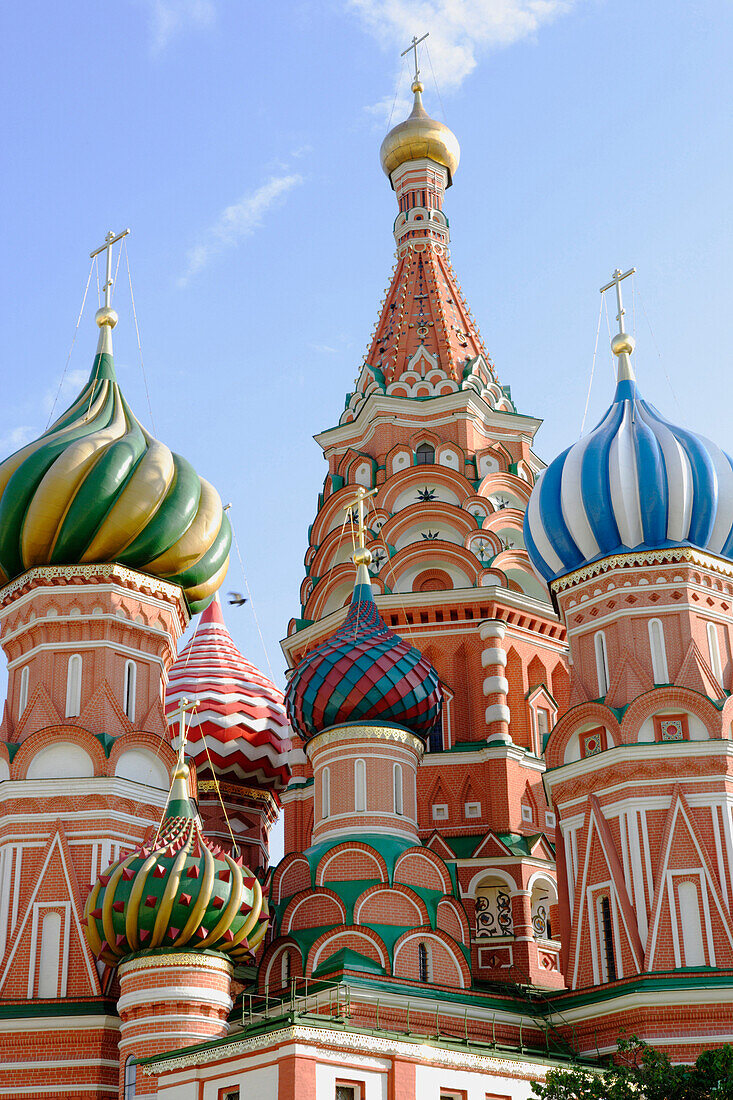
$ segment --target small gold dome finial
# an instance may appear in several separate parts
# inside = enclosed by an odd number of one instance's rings
[[[113,328],[118,324],[118,313],[110,306],[103,306],[95,313],[95,320],[100,329],[105,326]]]
[[[455,135],[445,124],[431,118],[424,109],[422,102],[423,86],[419,79],[414,79],[411,89],[414,95],[413,108],[408,118],[394,127],[384,138],[380,151],[380,158],[383,170],[388,177],[401,165],[407,162],[424,158],[432,160],[444,166],[448,172],[448,187],[460,161],[460,145]]]
[[[359,548],[354,552],[353,557],[354,564],[358,565],[364,565],[368,566],[372,563],[373,557],[371,552],[368,548],[365,547]]]

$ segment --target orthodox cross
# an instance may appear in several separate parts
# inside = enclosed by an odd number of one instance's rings
[[[419,80],[418,54],[417,47],[421,43],[429,36],[429,32],[427,32],[420,38],[413,36],[411,44],[406,50],[402,52],[401,57],[403,57],[408,54],[411,50],[414,51],[414,65],[415,69],[414,78],[414,82],[418,82]]]
[[[187,712],[195,710],[200,704],[200,700],[191,701],[184,697],[180,701],[179,706],[171,717],[179,719],[179,733],[178,762],[179,767],[184,763],[184,753],[186,741],[186,731],[185,716]]]
[[[617,304],[618,310],[617,319],[619,326],[619,333],[624,333],[623,319],[625,312],[623,308],[621,290],[621,281],[634,274],[636,269],[632,268],[623,273],[618,268],[614,271],[612,280],[599,290],[602,294],[614,285],[616,289]]]
[[[105,296],[105,307],[109,308],[111,304],[111,294],[113,283],[111,271],[111,255],[112,245],[121,240],[130,233],[130,229],[128,228],[116,235],[113,231],[109,231],[105,238],[105,243],[90,253],[92,259],[101,253],[106,250],[106,280],[103,288]]]
[[[359,485],[356,491],[356,497],[351,499],[345,504],[344,509],[349,515],[352,527],[356,524],[357,528],[358,546],[359,549],[364,549],[366,544],[365,536],[366,534],[365,511],[365,501],[377,493],[377,488],[368,491],[363,486]],[[356,505],[356,519],[352,510]]]

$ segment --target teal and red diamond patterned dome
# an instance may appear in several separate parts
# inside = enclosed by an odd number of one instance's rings
[[[331,727],[346,723],[379,721],[403,727],[426,739],[440,717],[442,693],[437,673],[426,658],[386,626],[374,602],[367,567],[360,563],[350,608],[346,621],[336,633],[303,658],[292,674],[284,702],[292,726],[305,741]]]
[[[202,615],[195,633],[171,667],[166,693],[165,708],[171,731],[173,746],[177,747],[178,727],[174,719],[182,699],[198,700],[201,705],[192,713],[187,732],[187,754],[194,760],[199,776],[209,777],[213,766],[217,778],[232,779],[277,792],[286,787],[290,776],[289,752],[292,746],[282,694],[271,681],[240,653],[225,625],[218,595]]]

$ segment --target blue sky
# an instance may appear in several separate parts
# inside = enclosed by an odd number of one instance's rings
[[[453,235],[452,260],[503,383],[510,384],[519,409],[545,418],[536,449],[547,460],[579,435],[592,364],[601,286],[615,266],[635,265],[636,363],[641,387],[660,409],[732,449],[729,324],[733,279],[731,214],[732,7],[726,0],[668,3],[663,0],[270,0],[110,0],[106,3],[4,3],[0,17],[0,84],[2,88],[3,210],[0,298],[4,390],[0,413],[0,450],[4,455],[42,430],[61,379],[89,269],[88,254],[110,228],[132,227],[128,250],[156,434],[190,459],[230,502],[257,612],[277,680],[283,665],[278,643],[298,605],[302,560],[325,469],[312,433],[336,423],[364,353],[392,265],[394,196],[379,166],[378,151],[397,88],[393,124],[403,116],[408,79],[398,55],[414,33],[432,32],[423,66],[426,107],[456,130],[463,158],[446,203]],[[123,387],[139,417],[149,422],[123,257],[116,292],[115,354]],[[94,277],[62,391],[68,399],[89,371],[95,344],[96,281]],[[587,425],[600,415],[613,393],[606,321],[604,316]],[[226,614],[244,653],[267,669],[250,606]],[[243,587],[234,559],[227,588]]]

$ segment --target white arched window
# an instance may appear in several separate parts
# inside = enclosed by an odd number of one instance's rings
[[[321,816],[323,820],[330,816],[330,767],[324,767],[321,777]]]
[[[43,918],[41,929],[41,945],[39,965],[38,997],[55,998],[59,996],[59,981],[61,938],[61,917],[58,912],[52,911],[47,913]]]
[[[663,625],[660,619],[653,619],[649,621],[648,628],[652,661],[654,684],[665,684],[669,681]]]
[[[18,714],[19,719],[25,710],[28,702],[29,684],[29,666],[26,665],[21,671],[19,695]]]
[[[80,715],[81,699],[82,671],[82,657],[78,654],[73,654],[68,660],[67,677],[66,708],[65,717],[73,717]]]
[[[125,666],[123,694],[123,706],[125,714],[132,723],[135,719],[136,689],[136,666],[135,662],[131,660],[127,660]]]
[[[599,697],[605,697],[608,691],[610,679],[605,635],[601,630],[594,635],[594,641]]]
[[[717,626],[710,621],[707,625],[707,636],[711,669],[716,678],[722,686],[722,668]]]
[[[394,812],[399,815],[403,815],[403,782],[402,769],[401,765],[396,763],[393,767]]]
[[[700,903],[696,884],[691,881],[680,883],[678,890],[678,898],[684,953],[683,966],[706,966],[706,961],[702,927],[700,913]]]
[[[357,759],[354,766],[355,770],[355,810],[363,813],[366,809],[366,768],[364,759]]]
[[[124,1085],[123,1096],[125,1100],[134,1100],[136,1093],[136,1077],[137,1067],[133,1061],[133,1056],[130,1056],[125,1064]]]

